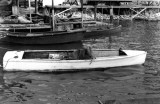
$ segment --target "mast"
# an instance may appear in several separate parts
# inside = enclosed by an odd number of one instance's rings
[[[54,0],[52,0],[52,28],[53,32],[55,29],[55,25],[54,18],[55,20],[54,15]]]
[[[113,6],[111,6],[110,11],[110,23],[113,23]]]
[[[81,13],[82,15],[81,14],[82,22],[82,29],[83,27],[83,0],[80,0],[81,6]]]
[[[28,0],[29,8],[30,20],[31,21],[32,21],[31,14],[31,4],[30,0]]]
[[[28,0],[28,4],[29,4],[29,14],[30,14],[30,20],[32,22],[32,17],[31,17],[31,3],[30,0]],[[31,27],[30,27],[30,33],[31,33]],[[30,26],[32,26],[30,25]]]
[[[37,9],[38,7],[38,2],[39,1],[35,0],[35,11],[36,15],[38,11]]]
[[[95,3],[94,8],[94,19],[96,22],[97,12],[97,5]]]
[[[18,13],[19,11],[19,0],[17,0],[17,1]]]

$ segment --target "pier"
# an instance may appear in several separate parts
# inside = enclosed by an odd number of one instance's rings
[[[82,0],[86,2],[83,4],[83,8],[89,9],[87,8],[94,9],[94,11],[97,11],[97,9],[101,9],[100,11],[104,12],[103,11],[103,9],[107,11],[108,11],[109,15],[110,13],[110,9],[113,9],[114,14],[119,15],[124,13],[125,11],[130,12],[131,16],[131,20],[135,18],[137,16],[149,10],[153,9],[157,11],[158,13],[159,11],[160,5],[160,1],[154,0],[115,0],[117,1],[113,0],[86,0],[88,1],[84,0]],[[81,8],[81,5],[78,5],[78,2],[81,0],[66,0],[66,2],[64,2],[64,4],[56,6],[53,7],[58,9],[62,8],[60,9],[64,8],[63,9],[72,7],[73,8]]]
[[[132,19],[133,19],[137,16],[148,10],[152,9],[157,10],[158,13],[159,11],[160,5],[160,1],[154,0],[83,0],[83,8],[90,8],[95,10],[96,12],[96,9],[99,9],[99,11],[107,12],[108,15],[111,8],[112,9],[113,7],[113,11],[115,15],[124,14],[124,12],[126,12],[132,14],[131,20]],[[17,8],[24,8],[28,7],[28,1],[24,0],[25,1],[14,0],[13,3],[14,4],[11,9],[7,9],[2,10],[3,12],[6,11],[11,14],[18,14],[19,10],[18,12]],[[73,8],[81,8],[81,0],[65,0],[61,5],[57,5],[53,7],[59,9],[64,9],[72,7]],[[37,13],[39,7],[41,7],[43,3],[42,2],[41,0],[35,0],[30,4],[34,5],[35,9],[35,11],[33,12]],[[0,5],[1,8],[3,9],[4,7],[4,5]],[[1,0],[0,4],[4,4]],[[9,1],[8,4],[9,5],[10,5]],[[102,10],[103,8],[104,10],[104,11]]]

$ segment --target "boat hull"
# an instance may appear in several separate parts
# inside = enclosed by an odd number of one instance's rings
[[[123,66],[137,65],[142,64],[145,62],[146,56],[147,53],[143,51],[136,51],[127,50],[123,51],[125,52],[129,55],[125,56],[121,56],[107,57],[98,57],[94,59],[78,60],[59,60],[43,59],[45,60],[37,59],[25,59],[21,60],[13,58],[7,58],[7,54],[4,58],[3,61],[3,67],[5,71],[31,71],[46,72],[63,71],[69,71],[86,70],[92,70],[104,68],[118,67]],[[132,54],[134,52],[137,54]]]
[[[38,33],[24,33],[26,32],[18,34],[17,33],[17,37],[14,33],[14,35],[8,35],[2,38],[1,39],[2,42],[5,42],[19,44],[30,44],[28,45],[37,44],[53,44],[68,43],[72,42],[81,41],[84,37],[84,32],[86,31],[78,31],[74,32],[61,32],[57,33],[59,32],[55,33],[50,32]],[[23,35],[25,34],[25,36],[21,36]],[[33,35],[35,36],[32,36]]]
[[[110,36],[117,35],[117,33],[121,33],[121,27],[123,26],[120,25],[116,27],[115,27],[100,29],[88,29],[84,36],[85,39],[96,38],[100,38]]]

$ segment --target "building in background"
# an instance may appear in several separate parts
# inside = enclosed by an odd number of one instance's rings
[[[43,6],[50,5],[52,5],[52,0],[43,0]],[[58,5],[63,3],[64,2],[66,1],[64,0],[54,0],[54,5]]]
[[[120,6],[122,4],[129,4],[133,2],[134,1],[136,0],[87,0],[87,4],[90,5],[98,4],[99,3],[103,3],[108,6],[112,6],[110,5],[115,6]]]
[[[115,8],[114,11],[115,13],[119,11],[119,10],[117,9],[122,8],[120,12],[123,12],[123,10],[129,10],[129,8],[135,6],[133,5],[146,6],[157,6],[158,9],[160,6],[160,0],[83,0],[84,5],[94,5],[103,4],[103,6],[118,6],[113,8]],[[28,0],[0,0],[0,16],[5,16],[13,14],[18,14],[19,11],[16,9],[22,8],[28,8]],[[31,2],[31,6],[34,8],[37,4],[38,6],[39,7],[47,5],[51,5],[52,4],[52,0],[30,0]],[[54,0],[54,4],[56,5],[63,4],[68,4],[73,5],[78,3],[79,5],[80,1],[81,0]],[[32,10],[34,10],[33,8]],[[108,11],[107,9],[106,11]],[[17,8],[16,7],[17,5]]]

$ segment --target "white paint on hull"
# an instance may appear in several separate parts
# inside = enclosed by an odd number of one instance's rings
[[[79,60],[64,60],[46,59],[23,59],[22,61],[20,57],[17,58],[11,58],[10,56],[14,57],[13,56],[13,53],[15,56],[15,52],[11,53],[9,54],[11,55],[5,55],[3,62],[3,67],[5,71],[50,71],[48,72],[55,71],[59,71],[63,70],[67,71],[74,70],[87,70],[101,68],[106,68],[124,66],[128,66],[132,65],[143,64],[145,61],[147,52],[142,51],[124,50],[125,53],[127,53],[127,56],[118,56],[100,57],[96,57],[95,59]],[[24,53],[22,51],[16,54],[21,54],[20,56]]]

